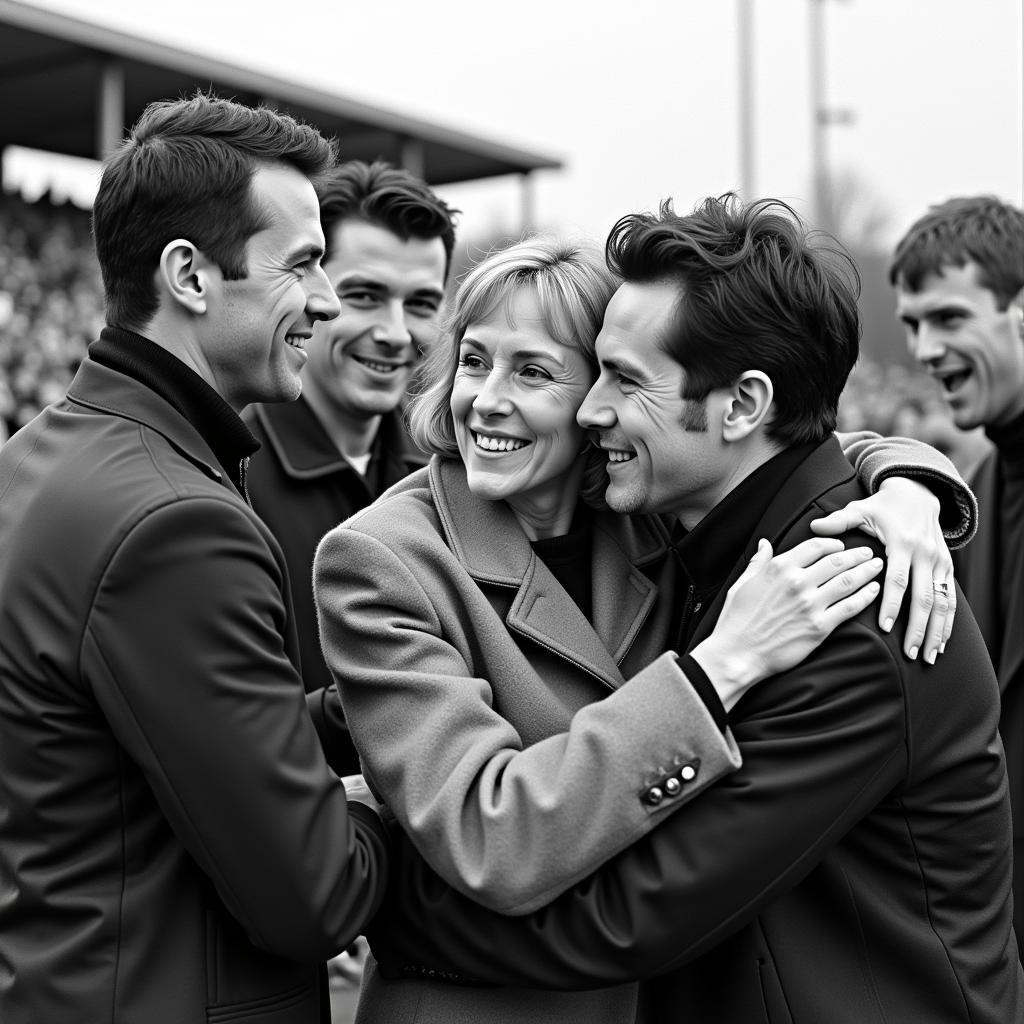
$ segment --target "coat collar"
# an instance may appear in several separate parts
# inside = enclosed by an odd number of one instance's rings
[[[832,434],[814,449],[795,467],[787,480],[783,483],[761,519],[747,547],[748,557],[753,556],[758,538],[767,537],[773,544],[805,514],[807,508],[831,490],[856,478],[856,471],[844,454],[837,438]]]
[[[739,551],[743,550],[750,535],[775,497],[780,485],[817,445],[810,443],[786,448],[764,462],[745,478],[687,533],[678,523],[673,531],[678,556],[689,579],[698,592],[716,589],[732,570]]]
[[[177,451],[218,482],[230,486],[212,449],[195,427],[173,406],[144,384],[125,374],[96,362],[87,355],[82,361],[67,391],[68,400],[82,406],[139,423],[161,434]]]
[[[856,478],[856,471],[844,454],[837,438],[833,435],[811,450],[782,483],[757,524],[748,537],[744,548],[718,593],[713,604],[695,631],[690,648],[711,633],[729,588],[741,574],[756,550],[759,539],[768,538],[777,554],[779,547],[778,541],[807,513],[808,508],[830,491]],[[834,510],[823,508],[822,515]]]
[[[252,406],[253,413],[286,474],[294,479],[310,479],[352,468],[330,438],[306,400],[301,397],[293,402]],[[426,457],[413,447],[403,427],[400,414],[396,411],[383,416],[372,450],[372,460],[386,460],[387,466],[382,467],[382,482],[386,486],[427,462]]]
[[[591,559],[593,586],[593,626],[566,593],[542,560],[538,558],[510,508],[503,502],[491,502],[470,491],[461,461],[436,457],[430,462],[429,479],[432,496],[449,546],[469,574],[480,583],[517,590],[505,620],[507,626],[576,663],[610,686],[617,687],[624,681],[618,668],[655,603],[659,588],[642,570],[667,557],[667,531],[661,521],[645,517],[620,517],[608,512],[595,515]]]

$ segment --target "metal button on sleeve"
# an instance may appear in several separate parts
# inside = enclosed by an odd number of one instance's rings
[[[664,798],[664,791],[658,786],[652,786],[643,794],[643,801],[652,806],[660,804]]]
[[[678,778],[672,776],[665,781],[664,788],[668,796],[672,797],[676,796],[681,792],[682,784]]]
[[[685,765],[680,771],[680,776],[683,781],[691,781],[695,778],[697,773],[695,768],[691,765]]]

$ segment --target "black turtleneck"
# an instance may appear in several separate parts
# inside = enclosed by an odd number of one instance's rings
[[[1022,586],[1021,573],[1024,569],[1024,413],[1003,427],[986,426],[985,433],[998,450],[999,494],[998,507],[984,509],[983,514],[1000,517],[998,535],[1001,551],[998,574],[999,578],[998,594],[999,634],[1004,637],[1017,630],[1019,623],[1010,628],[1010,609],[1016,606],[1015,596]],[[1000,664],[999,652],[991,652],[996,666]],[[1018,652],[1017,659],[1024,660]]]
[[[101,331],[99,339],[89,346],[89,356],[97,362],[139,381],[159,395],[188,420],[209,446],[228,477],[241,494],[246,498],[244,478],[246,461],[261,446],[238,415],[213,387],[172,353],[141,335],[124,329],[108,326]]]
[[[536,554],[548,567],[561,585],[590,621],[592,614],[592,579],[591,568],[592,514],[586,506],[579,504],[576,509],[569,533],[563,536],[533,541],[531,545]]]
[[[988,426],[985,429],[986,435],[999,450],[1000,455],[1006,464],[1008,472],[1014,475],[1024,475],[1024,413],[1003,427]]]
[[[687,531],[677,522],[672,539],[680,570],[673,620],[677,623],[677,648],[681,667],[693,685],[705,694],[714,688],[700,665],[685,652],[701,618],[717,596],[781,485],[818,445],[818,441],[790,447],[774,456],[747,476],[691,530]],[[715,708],[704,696],[710,710]]]

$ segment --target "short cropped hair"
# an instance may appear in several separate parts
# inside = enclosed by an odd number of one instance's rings
[[[659,345],[686,370],[683,398],[700,401],[714,389],[731,386],[748,369],[765,372],[774,384],[774,410],[765,435],[785,445],[824,440],[835,428],[839,396],[858,355],[860,326],[857,304],[861,280],[853,262],[836,240],[822,233],[809,233],[790,206],[768,197],[744,206],[733,193],[704,200],[689,216],[676,215],[669,199],[662,203],[658,215],[636,214],[621,218],[610,233],[605,250],[609,266],[627,282],[646,283],[672,281],[679,287],[674,320]]]
[[[431,190],[425,182],[402,169],[398,169],[383,161],[370,163],[354,160],[338,165],[320,177],[315,184],[320,204],[321,223],[327,242],[326,258],[330,259],[334,229],[341,220],[352,218],[386,229],[406,241],[411,238],[427,240],[441,238],[445,253],[445,278],[450,269],[455,240],[455,217],[460,211],[451,208]]]
[[[459,456],[450,403],[462,339],[468,327],[489,318],[502,309],[509,316],[511,299],[522,289],[532,289],[537,298],[546,330],[557,342],[582,352],[596,371],[595,341],[602,325],[605,309],[620,281],[606,267],[600,248],[589,242],[559,240],[542,236],[532,237],[487,255],[464,279],[456,292],[440,338],[424,362],[421,389],[410,401],[407,415],[412,437],[424,451],[448,457]],[[593,448],[585,478],[584,491],[597,502],[606,487],[604,454]]]
[[[218,265],[228,280],[246,277],[246,244],[252,235],[266,226],[266,214],[251,197],[250,182],[259,163],[279,162],[292,166],[311,179],[336,162],[336,148],[314,128],[266,107],[250,107],[200,91],[186,99],[150,103],[120,148],[106,161],[93,209],[92,230],[103,281],[108,323],[126,328],[143,329],[159,307],[153,276],[165,245],[176,238],[186,238]]]
[[[919,291],[926,277],[942,273],[945,268],[962,267],[972,261],[979,269],[979,283],[994,294],[998,308],[1003,311],[1024,287],[1024,211],[989,195],[957,197],[932,207],[913,224],[897,245],[889,272],[890,283],[904,286],[911,291]]]

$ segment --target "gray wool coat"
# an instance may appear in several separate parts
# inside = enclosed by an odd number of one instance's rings
[[[656,600],[673,570],[664,530],[658,521],[598,514],[592,548],[593,626],[537,557],[508,506],[478,498],[468,488],[462,463],[435,458],[427,469],[418,471],[324,538],[316,555],[314,577],[324,651],[338,686],[324,708],[335,723],[343,712],[369,783],[437,872],[474,899],[506,913],[523,914],[556,897],[740,763],[731,735],[720,730],[666,647],[669,610]],[[405,1020],[631,1020],[635,1011],[635,986],[577,994],[457,988],[422,979],[394,982],[380,980],[370,963],[360,1020]],[[654,786],[667,797],[652,801]]]

